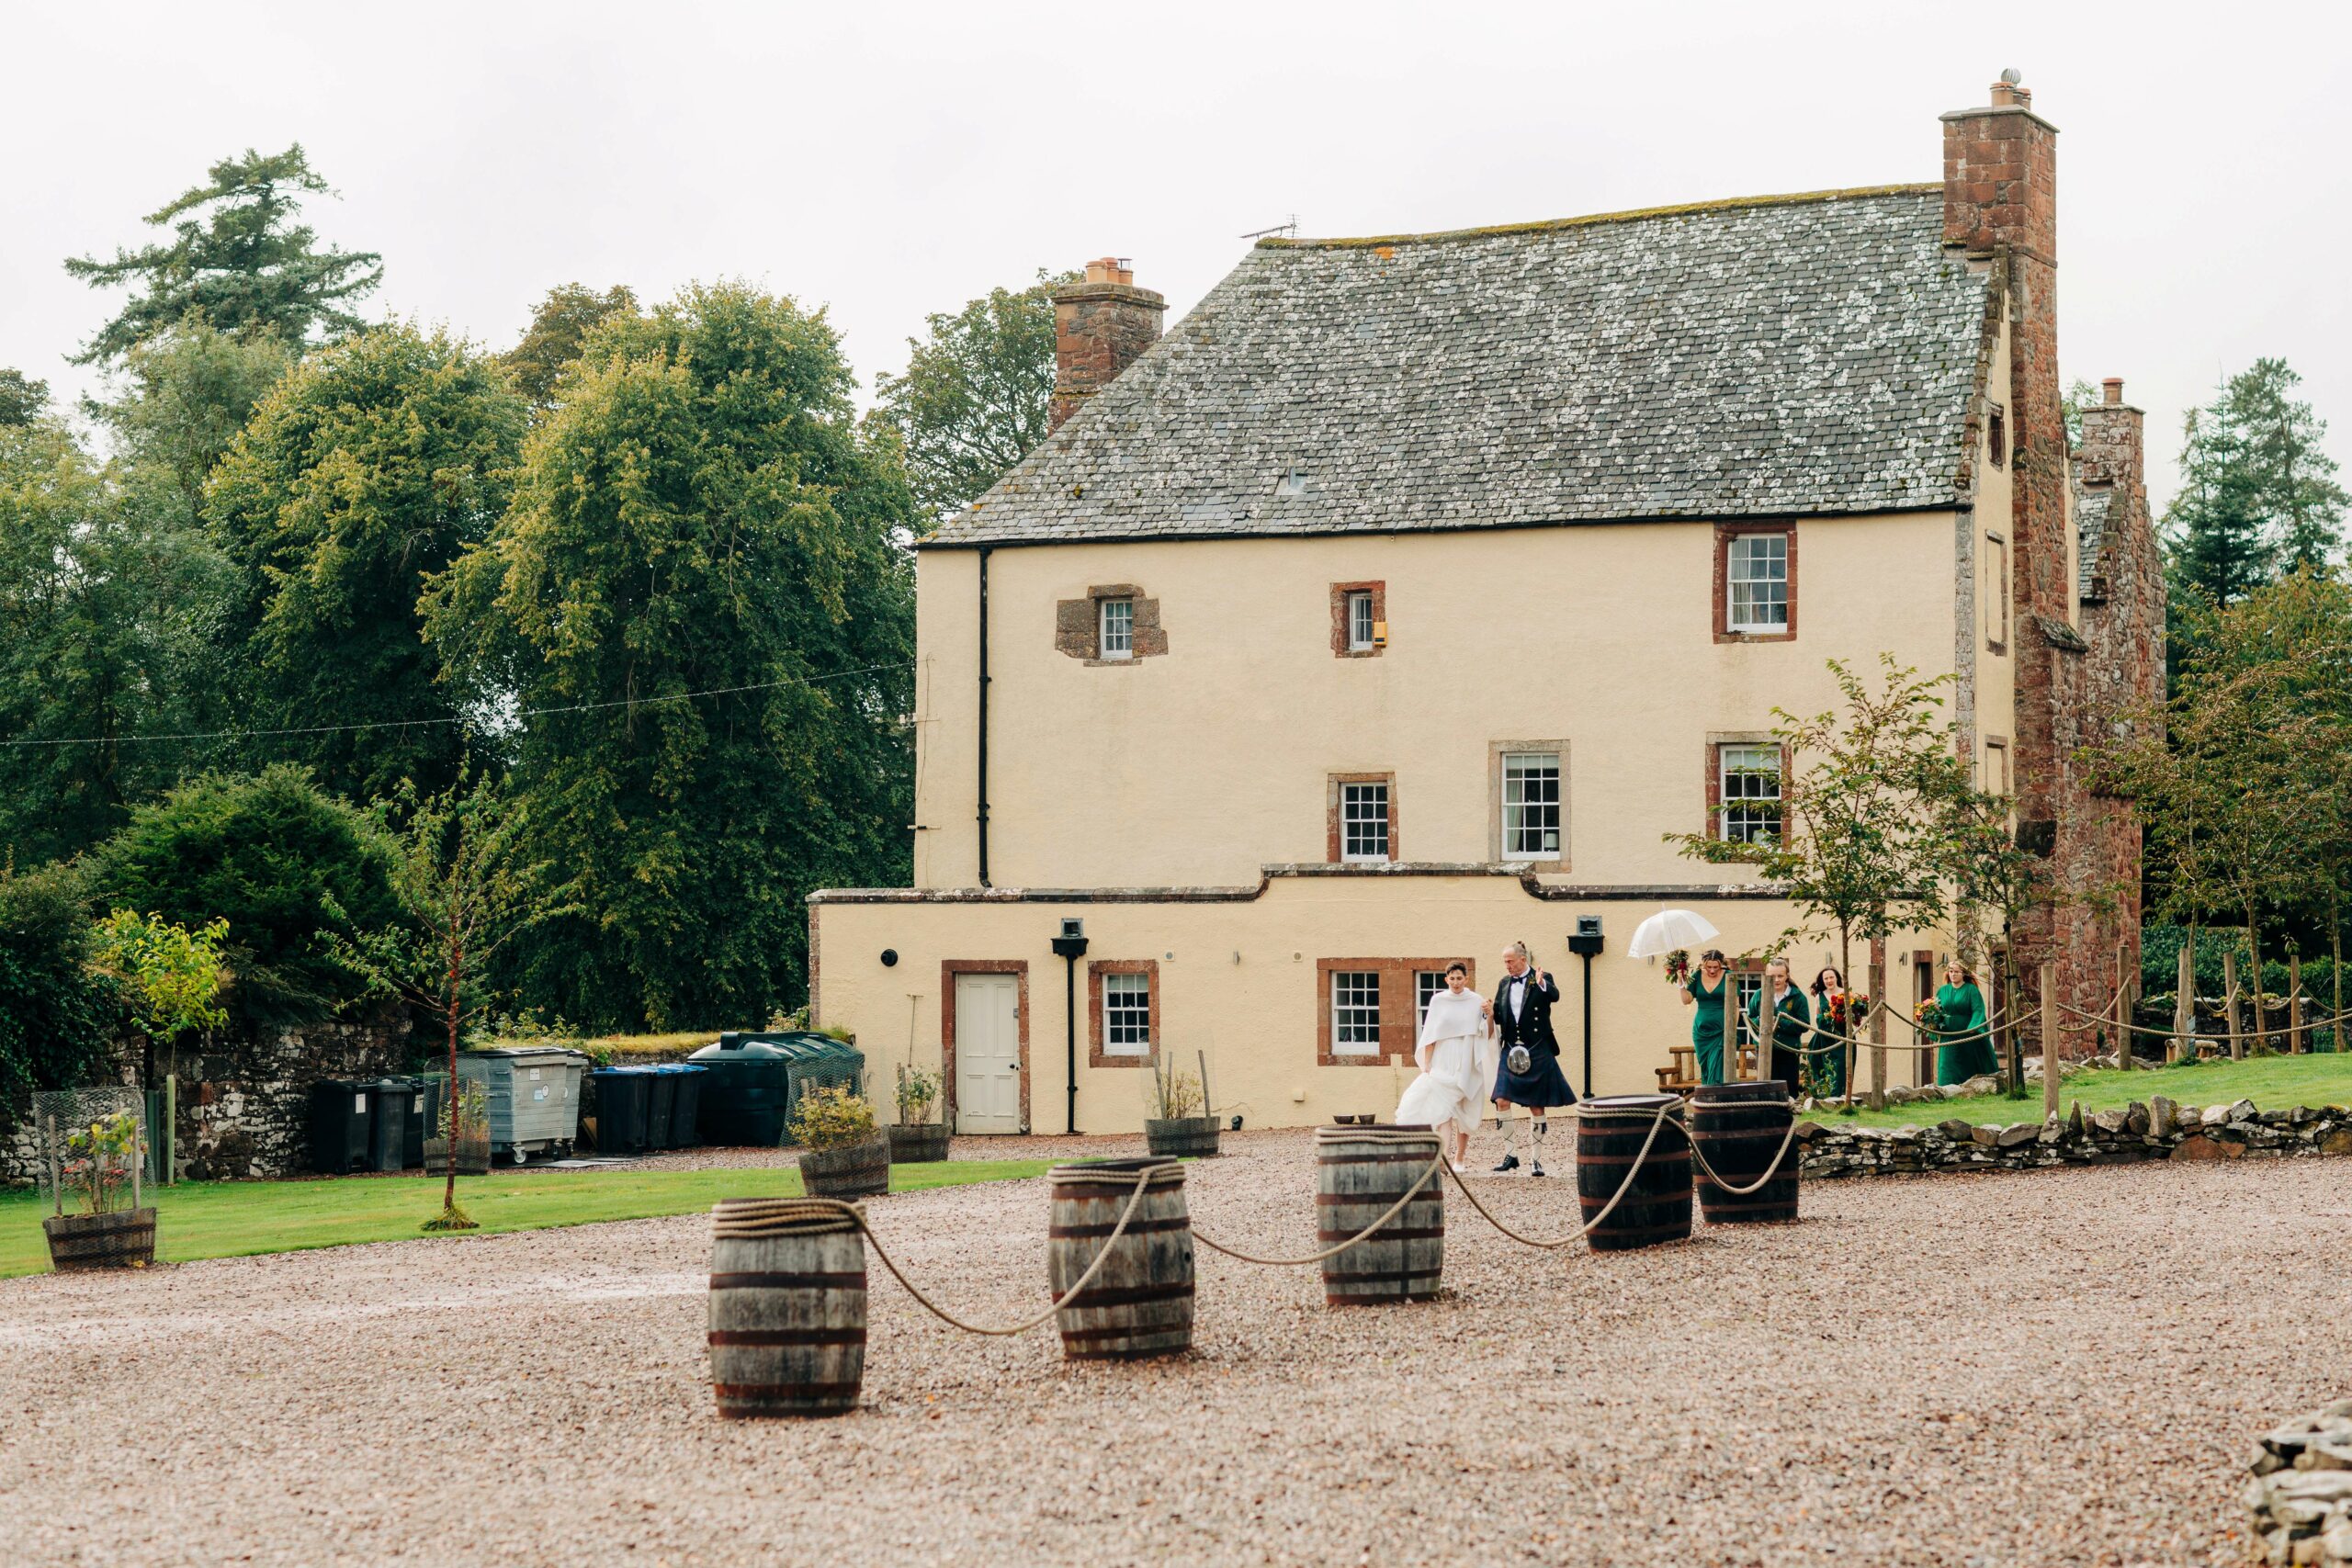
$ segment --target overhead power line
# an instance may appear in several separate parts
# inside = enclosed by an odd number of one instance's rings
[[[467,720],[456,715],[433,717],[323,726],[234,729],[123,736],[45,739],[11,739],[0,743],[8,748],[122,745],[151,742],[280,738],[464,724]],[[515,719],[625,707],[632,708],[802,685],[814,685],[866,674],[913,668],[917,660],[858,668],[817,675],[663,695],[524,709],[514,715]]]

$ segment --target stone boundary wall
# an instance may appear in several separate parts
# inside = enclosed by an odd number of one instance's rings
[[[2352,1563],[2352,1398],[2287,1422],[2264,1437],[2253,1461],[2245,1499],[2254,1529],[2265,1544],[2267,1561],[2273,1565]]]
[[[184,1051],[178,1055],[177,1161],[179,1177],[195,1180],[292,1176],[310,1171],[309,1119],[312,1085],[323,1078],[374,1078],[408,1072],[415,1052],[405,1018],[392,1016],[362,1022],[326,1022],[273,1029],[253,1037],[217,1042],[210,1055]],[[28,1122],[0,1129],[0,1187],[33,1183],[39,1153],[34,1129]],[[136,1082],[135,1069],[125,1066],[122,1081]]]
[[[1960,1169],[2020,1169],[2132,1163],[2154,1159],[2209,1160],[2352,1154],[2352,1111],[2335,1107],[2258,1111],[2250,1100],[2210,1108],[2177,1107],[2160,1095],[2150,1102],[2084,1116],[2078,1108],[2064,1122],[1973,1124],[1957,1118],[1923,1127],[1842,1127],[1832,1122],[1801,1122],[1797,1132],[1801,1176],[1806,1179]]]

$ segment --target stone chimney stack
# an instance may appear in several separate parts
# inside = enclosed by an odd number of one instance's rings
[[[1103,257],[1087,263],[1083,279],[1054,292],[1057,333],[1057,377],[1048,428],[1057,431],[1083,402],[1110,383],[1158,339],[1167,301],[1159,293],[1136,287],[1125,258]]]
[[[2123,383],[2120,378],[2109,378],[2103,383],[2104,401],[2082,411],[2080,455],[2086,482],[2137,490],[2144,485],[2143,412],[2123,402]]]

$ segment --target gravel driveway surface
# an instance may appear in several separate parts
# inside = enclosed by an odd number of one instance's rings
[[[946,1331],[875,1268],[865,1408],[831,1422],[722,1424],[712,1415],[703,1340],[707,1241],[699,1216],[196,1263],[136,1277],[0,1280],[0,1560],[11,1564],[639,1563],[2201,1563],[2247,1561],[2237,1495],[2249,1445],[2272,1420],[2352,1392],[2352,1166],[2325,1160],[2150,1166],[1811,1186],[1802,1226],[1700,1233],[1689,1245],[1609,1257],[1520,1249],[1451,1200],[1447,1300],[1419,1308],[1326,1310],[1315,1269],[1257,1269],[1201,1251],[1196,1354],[1157,1365],[1066,1365],[1049,1329],[992,1341]],[[1046,1184],[1030,1179],[877,1201],[876,1226],[911,1272],[961,1311],[1007,1320],[1043,1303]],[[1308,1250],[1312,1157],[1304,1134],[1253,1134],[1191,1171],[1190,1207],[1201,1230],[1257,1249]],[[1481,1178],[1491,1203],[1549,1235],[1576,1224],[1572,1182]]]

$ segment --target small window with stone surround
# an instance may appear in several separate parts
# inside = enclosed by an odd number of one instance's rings
[[[1793,640],[1797,632],[1797,533],[1790,524],[1717,524],[1713,574],[1713,640],[1720,642]]]
[[[1121,583],[1091,586],[1083,598],[1057,601],[1055,644],[1057,651],[1094,666],[1126,666],[1169,652],[1168,634],[1161,624],[1159,601],[1146,595],[1137,584]]]
[[[1330,645],[1333,655],[1341,659],[1376,658],[1384,651],[1387,641],[1387,615],[1385,601],[1385,582],[1379,581],[1336,582],[1330,586]]]

